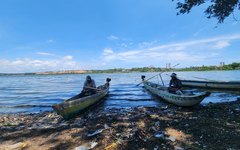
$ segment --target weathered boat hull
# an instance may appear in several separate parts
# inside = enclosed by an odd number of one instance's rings
[[[226,82],[214,81],[206,81],[190,80],[181,80],[182,84],[182,86],[187,87],[205,88],[211,89],[215,89],[232,90],[240,90],[240,81],[231,81],[227,82],[226,80]]]
[[[178,106],[182,106],[187,107],[193,106],[198,104],[206,97],[210,95],[210,93],[208,92],[203,92],[202,94],[194,95],[180,95],[169,93],[167,87],[164,87],[160,85],[154,83],[148,82],[142,82],[144,83],[144,87],[152,93],[160,97],[164,100],[170,103],[174,104]]]
[[[93,95],[88,96],[81,98],[77,98],[76,99],[77,95],[59,104],[56,104],[52,106],[55,111],[65,119],[69,119],[70,118],[81,111],[99,102],[107,95],[109,90],[109,86],[107,85],[101,86],[103,89],[99,92]]]

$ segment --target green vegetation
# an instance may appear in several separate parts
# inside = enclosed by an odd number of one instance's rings
[[[221,23],[228,17],[232,14],[233,18],[236,20],[237,20],[234,16],[234,12],[233,14],[234,10],[236,14],[240,12],[238,12],[240,9],[240,1],[238,0],[198,0],[186,0],[182,1],[176,0],[171,0],[177,2],[177,7],[175,8],[179,10],[179,13],[178,11],[177,15],[182,14],[191,13],[189,12],[193,9],[192,8],[202,5],[208,6],[207,7],[204,12],[207,18],[212,18],[212,17],[217,19],[219,23]]]
[[[182,71],[204,71],[219,70],[240,70],[240,63],[238,63],[234,62],[234,63],[226,65],[216,66],[209,66],[193,67],[178,69],[175,70]]]
[[[89,70],[85,73],[123,73],[138,72],[159,72],[163,70],[162,68],[156,67],[158,68],[152,67],[144,67],[140,68],[133,68],[129,69],[119,68],[112,69],[102,70]]]
[[[153,67],[149,67],[135,68],[127,69],[119,68],[103,70],[89,70],[85,73],[122,73],[139,72],[158,72],[170,70],[173,71],[203,71],[220,70],[240,70],[240,63],[238,63],[234,62],[234,63],[226,65],[222,64],[221,66],[201,66],[197,67],[195,66],[187,68],[175,68],[169,69],[165,68]]]
[[[0,75],[36,75],[36,73],[0,73]]]

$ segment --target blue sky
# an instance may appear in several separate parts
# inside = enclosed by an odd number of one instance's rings
[[[221,62],[229,63],[236,62],[240,62],[240,34],[239,21],[235,21],[231,15],[223,24],[218,24],[216,19],[207,19],[203,12],[207,6],[196,7],[190,14],[177,16],[176,3],[169,0],[134,0],[130,1],[126,0],[106,0],[96,1],[90,0],[86,1],[80,0],[26,0],[22,1],[16,0],[9,0],[7,1],[0,1],[0,73],[49,71],[79,69],[95,69],[126,68],[152,66],[159,67],[165,67],[166,63],[176,64],[180,63],[179,67],[185,67],[207,65],[217,65]],[[235,12],[235,17],[240,19],[240,17]]]

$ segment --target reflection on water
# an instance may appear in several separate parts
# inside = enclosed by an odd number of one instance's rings
[[[29,112],[36,112],[52,110],[51,105],[55,103],[59,103],[68,98],[73,96],[81,91],[86,75],[73,74],[75,75],[48,75],[26,76],[0,76],[0,113]],[[136,85],[141,82],[140,76],[144,74],[148,79],[158,73],[123,73],[121,74],[93,74],[91,75],[98,85],[104,84],[107,77],[112,78],[109,94],[104,102],[104,108],[127,108],[143,106],[162,106],[167,104],[145,91],[142,85],[136,87]],[[220,80],[239,80],[240,71],[224,71],[220,72],[212,71],[207,72],[177,72],[179,78],[196,80],[194,77],[206,78],[210,80],[216,80],[216,76]],[[212,91],[212,93],[209,97],[205,98],[202,104],[206,104],[210,102],[223,102],[236,100],[240,94],[225,92]],[[167,74],[171,73],[164,73],[162,77],[166,86],[168,83],[170,78]],[[156,77],[150,81],[161,84],[160,79]]]

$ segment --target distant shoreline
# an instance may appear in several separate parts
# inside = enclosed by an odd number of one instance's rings
[[[205,66],[197,67],[179,68],[174,68],[168,67],[170,68],[151,67],[132,68],[131,69],[119,68],[110,69],[100,70],[73,70],[55,71],[38,72],[22,73],[0,73],[0,76],[9,75],[51,75],[70,74],[85,74],[104,73],[125,73],[144,72],[160,72],[165,71],[163,72],[174,71],[225,71],[236,70],[240,70],[240,63],[232,63],[232,64],[217,66]]]
[[[43,72],[45,73],[0,73],[0,76],[18,76],[35,75],[58,75],[75,74],[96,74],[113,73],[132,73],[149,72],[162,72],[160,71],[121,71],[111,72],[103,70],[99,71],[87,71],[83,73],[78,73],[74,72],[68,73],[69,72],[60,73],[56,72],[48,73]],[[207,71],[205,72],[210,71],[236,71],[240,70],[240,69],[228,70],[187,70],[175,69],[171,69],[173,70],[168,70],[163,72],[170,72],[168,71],[175,72],[173,71],[177,72],[181,71],[185,72],[198,71]]]

